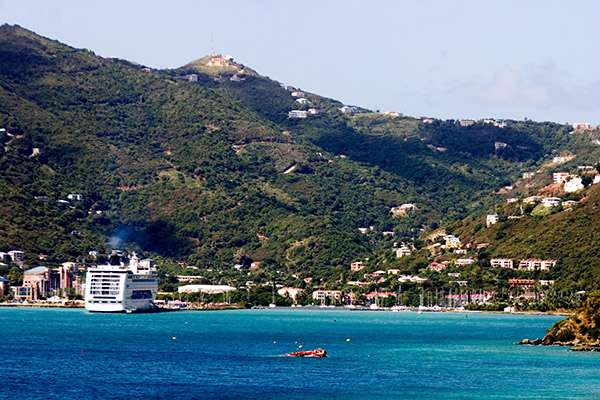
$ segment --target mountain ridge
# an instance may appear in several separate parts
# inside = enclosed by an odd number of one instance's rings
[[[0,123],[10,134],[2,134],[0,186],[3,211],[0,250],[25,249],[31,266],[36,263],[35,254],[54,254],[49,263],[72,257],[90,263],[89,250],[107,251],[109,238],[123,230],[120,245],[166,258],[164,271],[183,271],[174,261],[229,271],[234,263],[264,262],[256,278],[260,281],[278,269],[292,283],[297,275],[312,275],[328,283],[343,281],[351,276],[347,268],[352,261],[381,255],[391,266],[405,262],[388,258],[393,241],[412,243],[419,233],[471,214],[480,215],[498,204],[500,188],[517,180],[521,173],[540,166],[555,153],[585,146],[586,139],[568,134],[571,127],[547,122],[509,121],[505,129],[481,122],[466,127],[453,120],[425,122],[411,117],[393,117],[360,109],[344,114],[341,102],[302,91],[309,104],[300,104],[288,89],[244,66],[245,72],[194,67],[193,63],[174,70],[152,70],[128,61],[98,57],[88,50],[76,50],[18,27],[0,26]],[[389,209],[404,203],[416,203],[418,210],[403,217],[394,217]],[[370,226],[397,234],[395,239],[363,234],[357,229]],[[318,111],[303,119],[288,118],[290,109]],[[84,193],[84,202],[59,203],[70,193]],[[197,74],[197,82],[189,79],[191,73]],[[34,147],[42,152],[32,157]]]

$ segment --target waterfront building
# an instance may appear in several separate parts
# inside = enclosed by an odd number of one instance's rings
[[[339,290],[315,290],[312,295],[313,300],[319,300],[323,301],[328,298],[330,299],[339,300],[341,297],[341,291]]]
[[[47,267],[39,266],[26,271],[25,271],[23,279],[23,286],[31,289],[30,300],[37,300],[46,295],[50,292],[51,286],[52,270]]]
[[[0,277],[0,298],[2,298],[8,295],[10,291],[10,281],[7,279],[1,276]]]
[[[191,285],[186,285],[178,287],[178,293],[197,293],[216,294],[235,291],[237,290],[236,288],[228,285],[220,285],[198,284],[189,284]]]

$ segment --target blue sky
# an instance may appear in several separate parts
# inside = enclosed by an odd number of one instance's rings
[[[600,25],[595,20],[600,13],[600,2],[591,1],[513,0],[381,0],[357,1],[319,0],[289,1],[285,0],[171,1],[105,0],[98,2],[63,0],[0,0],[0,23],[16,24],[75,47],[93,50],[97,55],[119,57],[157,68],[175,68],[208,54],[214,49],[278,81],[351,104],[383,111],[392,110],[408,115],[444,118],[528,118],[541,121],[600,123],[600,77],[598,73],[599,55],[594,43],[600,35]]]

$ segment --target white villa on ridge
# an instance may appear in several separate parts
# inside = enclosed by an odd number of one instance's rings
[[[584,188],[584,186],[580,177],[575,177],[570,180],[564,183],[564,191],[568,193],[569,192],[575,192]]]

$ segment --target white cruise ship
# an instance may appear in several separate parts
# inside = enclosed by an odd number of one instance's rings
[[[108,265],[99,265],[88,269],[86,274],[85,307],[90,312],[131,312],[152,310],[156,308],[154,302],[158,289],[159,280],[155,266],[152,260],[139,260],[134,252],[128,265],[123,264],[121,254],[113,252]]]

